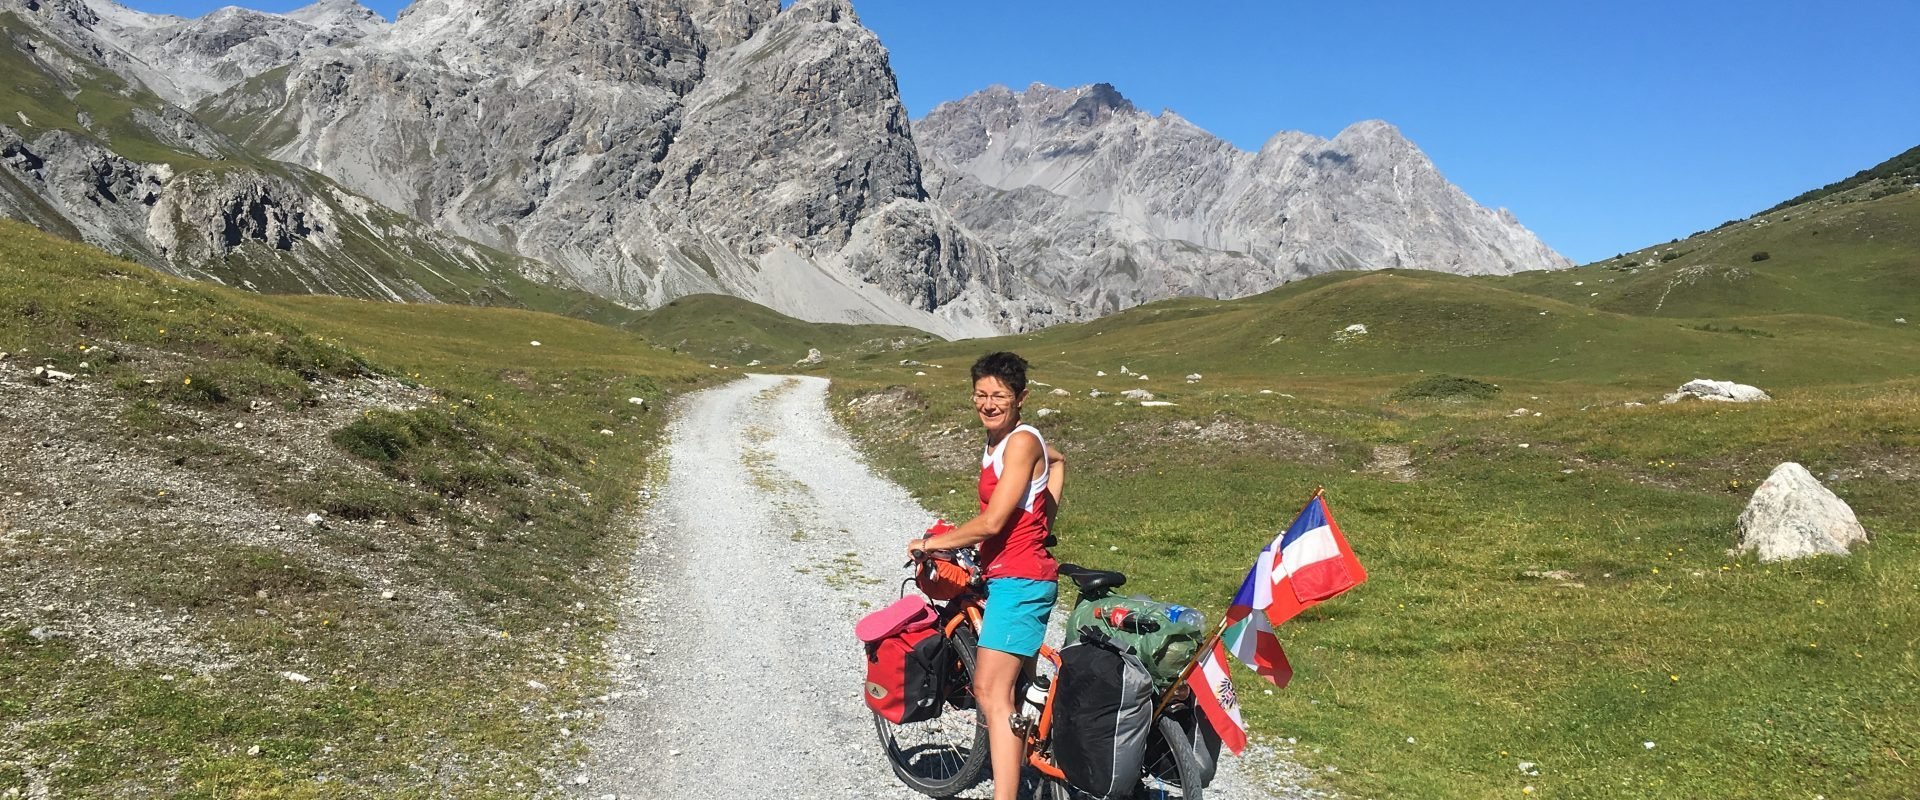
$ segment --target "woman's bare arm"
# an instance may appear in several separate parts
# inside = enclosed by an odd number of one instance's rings
[[[1048,482],[1047,489],[1056,504],[1061,503],[1065,471],[1063,454],[1057,449],[1048,444],[1046,451],[1048,474]]]
[[[994,492],[989,498],[986,510],[951,531],[919,541],[916,549],[927,550],[954,549],[978,544],[1005,530],[1011,524],[1034,473],[1036,464],[1042,456],[1040,444],[1037,437],[1017,431],[1007,443],[1003,459],[1003,470]]]

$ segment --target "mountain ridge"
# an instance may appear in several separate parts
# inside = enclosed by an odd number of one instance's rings
[[[1388,122],[1357,121],[1329,140],[1294,131],[1277,132],[1256,151],[1243,150],[1170,111],[1155,115],[1142,112],[1108,83],[1061,90],[1037,83],[1020,92],[999,85],[936,107],[918,122],[918,141],[932,170],[941,173],[939,198],[1028,272],[1045,276],[1061,292],[1101,313],[1175,294],[1233,297],[1256,293],[1298,278],[1338,269],[1417,267],[1461,274],[1496,274],[1573,265],[1520,226],[1510,211],[1484,209],[1443,178],[1423,153]],[[1135,283],[1118,291],[1101,277],[1126,264],[1148,264]],[[1061,199],[1047,201],[1023,189],[1037,189]]]
[[[653,307],[685,294],[729,293],[803,319],[913,325],[951,338],[1030,329],[1176,295],[1243,296],[1325,269],[1415,266],[1462,272],[1506,272],[1526,259],[1501,256],[1541,246],[1505,212],[1481,209],[1445,182],[1411,143],[1384,123],[1359,123],[1330,140],[1280,131],[1256,152],[1240,151],[1171,111],[1146,116],[1111,84],[1069,90],[1029,87],[1058,101],[1023,162],[950,164],[951,131],[907,117],[885,47],[842,0],[636,0],[622,4],[586,0],[419,0],[390,23],[353,0],[322,0],[284,16],[228,7],[194,19],[136,12],[109,0],[0,0],[76,55],[167,101],[135,103],[140,135],[113,139],[87,128],[107,152],[181,171],[224,163],[330,183],[431,229],[541,265],[543,275],[630,306]],[[1061,165],[1100,166],[1074,182]],[[1021,94],[997,89],[1018,113]],[[1437,196],[1444,214],[1420,208]],[[1332,181],[1343,167],[1361,178]]]

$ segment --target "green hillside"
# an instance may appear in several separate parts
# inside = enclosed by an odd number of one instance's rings
[[[722,295],[694,295],[676,299],[650,312],[632,328],[665,347],[700,358],[742,366],[758,360],[771,369],[790,366],[807,356],[810,348],[820,349],[826,356],[838,358],[851,354],[888,350],[936,340],[936,336],[908,327],[804,322],[743,299]]]
[[[982,351],[1013,348],[1035,363],[1028,414],[1067,455],[1069,477],[1059,523],[1063,559],[1128,572],[1131,588],[1219,613],[1262,547],[1318,485],[1371,573],[1370,583],[1281,627],[1297,677],[1280,692],[1240,672],[1239,694],[1255,732],[1346,796],[1452,798],[1909,797],[1920,735],[1912,643],[1920,634],[1920,534],[1920,330],[1894,320],[1916,316],[1917,192],[1874,197],[1871,191],[1829,197],[1689,239],[1573,270],[1486,279],[1401,271],[1325,275],[1240,301],[1175,300],[1023,335],[939,344],[837,366],[836,410],[882,467],[952,520],[973,514],[971,453],[979,446],[962,370]],[[1853,508],[1875,539],[1851,556],[1770,565],[1730,554],[1739,514],[1756,486],[1782,461],[1802,462]],[[1758,384],[1776,399],[1752,405],[1657,401],[1683,382],[1700,376]],[[1142,388],[1174,406],[1145,408],[1117,394]],[[900,356],[947,367],[921,377]]]
[[[146,790],[178,798],[391,796],[523,797],[567,751],[562,716],[606,689],[602,641],[633,543],[632,498],[647,479],[666,401],[715,379],[716,371],[607,326],[527,311],[251,294],[172,278],[11,221],[0,221],[0,464],[0,659],[0,785],[34,796],[94,796]],[[76,377],[37,378],[40,366]]]
[[[1579,307],[1635,315],[1702,318],[1723,318],[1776,314],[1816,314],[1882,327],[1900,326],[1903,318],[1920,325],[1920,191],[1881,195],[1878,188],[1864,187],[1801,205],[1767,213],[1677,242],[1651,247],[1571,270],[1529,273],[1486,281],[1501,288],[1551,297]]]
[[[1791,207],[1803,205],[1864,187],[1872,187],[1876,194],[1884,195],[1909,190],[1920,183],[1920,146],[1916,146],[1884,162],[1847,178],[1801,194],[1768,209],[1768,213]]]
[[[1117,374],[1121,365],[1159,380],[1147,388],[1179,395],[1188,390],[1176,380],[1191,372],[1229,374],[1284,391],[1300,374],[1394,387],[1409,374],[1447,372],[1526,382],[1566,383],[1647,393],[1706,376],[1786,387],[1880,380],[1912,374],[1909,366],[1920,362],[1920,336],[1904,326],[1869,324],[1802,313],[1678,320],[1626,314],[1505,288],[1494,280],[1399,270],[1321,276],[1252,298],[1230,301],[1180,300],[1147,305],[1088,323],[1060,326],[1025,335],[933,345],[914,352],[916,358],[957,362],[996,346],[1049,354],[1049,367],[1088,374],[1100,369],[1114,374],[1091,384],[1109,390],[1129,387]],[[1354,323],[1368,326],[1366,335],[1343,336],[1341,332]]]

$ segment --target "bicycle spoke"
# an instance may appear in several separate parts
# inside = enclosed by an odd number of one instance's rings
[[[1198,776],[1190,739],[1186,738],[1186,732],[1170,719],[1162,718],[1156,722],[1154,730],[1149,736],[1147,749],[1142,763],[1142,779],[1133,796],[1145,800],[1167,800],[1202,797],[1202,787],[1197,784]],[[1177,741],[1169,741],[1174,737],[1178,737]]]
[[[921,779],[931,782],[941,782],[955,777],[966,764],[975,742],[976,715],[973,711],[951,710],[935,719],[907,725],[887,725],[894,762]]]

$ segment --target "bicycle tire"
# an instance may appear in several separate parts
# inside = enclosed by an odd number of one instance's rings
[[[1200,781],[1201,768],[1191,740],[1183,727],[1169,715],[1163,715],[1157,721],[1153,732],[1149,737],[1146,756],[1143,763],[1141,784],[1135,793],[1135,798],[1179,798],[1183,800],[1202,800],[1203,788]],[[1161,784],[1159,793],[1155,792],[1156,779]],[[1179,793],[1173,794],[1166,792],[1170,788]]]
[[[969,627],[962,625],[949,640],[948,646],[956,656],[956,666],[946,706],[939,717],[919,723],[895,724],[874,713],[875,725],[884,751],[897,777],[916,792],[938,798],[951,797],[982,782],[989,755],[988,733],[972,703],[972,689],[976,659],[977,636]],[[970,724],[973,733],[969,742],[956,748],[962,752],[945,754],[930,750],[917,752],[901,746],[899,733],[944,725],[949,732],[958,724]]]

